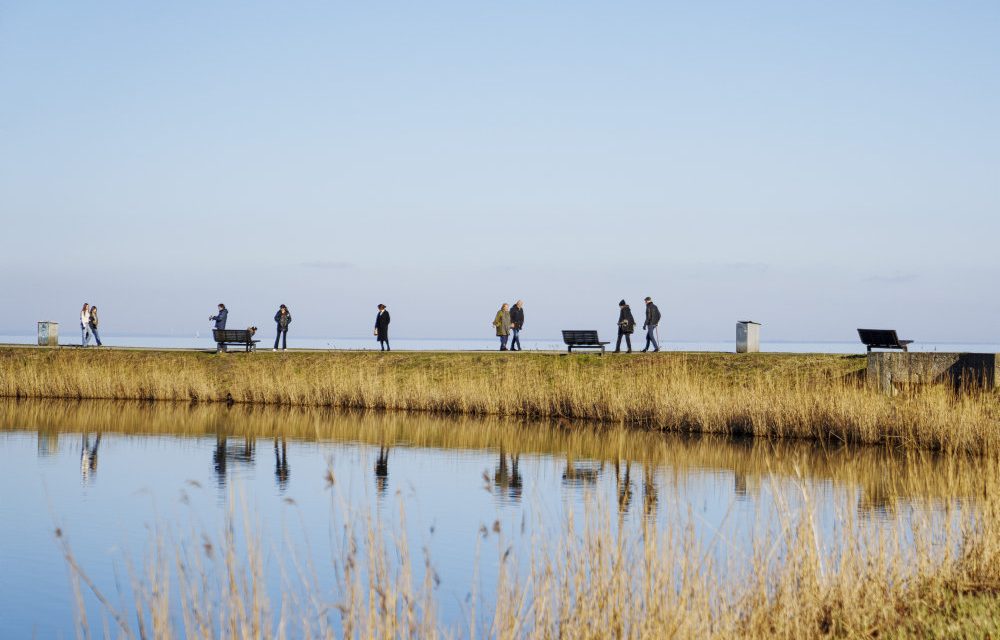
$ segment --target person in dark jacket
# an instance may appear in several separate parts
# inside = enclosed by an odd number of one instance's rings
[[[518,300],[510,310],[510,323],[512,338],[511,336],[510,351],[518,351],[522,350],[519,335],[523,327],[524,321],[523,300]]]
[[[210,316],[209,320],[215,322],[214,329],[219,330],[225,330],[228,314],[228,310],[223,303],[219,303],[218,308],[218,312],[215,316]],[[225,345],[222,343],[217,343],[217,351],[226,351]]]
[[[287,347],[287,331],[292,319],[290,312],[285,304],[281,304],[274,318],[277,330],[273,350],[278,351],[279,337],[281,340],[281,348],[283,352]]]
[[[98,310],[96,306],[91,306],[90,311],[89,325],[90,325],[91,332],[95,340],[98,347],[102,346],[102,342],[100,338],[98,329],[99,323]]]
[[[619,302],[620,311],[618,323],[618,335],[616,344],[615,353],[619,353],[622,340],[624,336],[627,346],[627,352],[632,353],[631,338],[636,323],[629,306],[624,299]]]
[[[374,333],[380,345],[381,350],[386,351],[390,351],[388,336],[388,329],[390,322],[390,316],[385,304],[378,304],[378,313],[375,320]]]
[[[656,330],[661,318],[660,312],[650,297],[645,297],[646,310],[645,319],[643,327],[647,332],[646,337],[646,344],[642,351],[647,352],[651,344],[654,348],[654,352],[660,351],[656,338]]]

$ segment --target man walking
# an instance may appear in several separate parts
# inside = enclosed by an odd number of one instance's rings
[[[650,297],[645,297],[646,308],[645,321],[643,327],[646,331],[646,344],[642,351],[647,352],[651,343],[654,348],[654,352],[659,352],[659,346],[656,339],[656,329],[661,318],[660,312]]]
[[[518,351],[522,350],[519,338],[519,334],[523,326],[524,321],[523,300],[518,300],[510,310],[510,323],[512,335],[510,346],[510,351]]]

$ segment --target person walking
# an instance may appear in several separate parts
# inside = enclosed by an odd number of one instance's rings
[[[661,318],[661,315],[657,307],[649,296],[645,298],[646,310],[645,319],[643,327],[646,331],[646,344],[642,351],[647,352],[651,344],[654,348],[654,352],[660,351],[656,336],[656,330]]]
[[[512,338],[511,336],[510,351],[518,351],[522,350],[519,335],[523,327],[524,321],[523,300],[518,300],[510,310],[510,319]]]
[[[100,338],[98,330],[99,320],[96,306],[90,307],[89,320],[90,329],[93,336],[98,347],[102,347],[102,342]]]
[[[619,353],[622,340],[624,336],[627,346],[627,352],[632,353],[631,337],[636,323],[629,306],[624,299],[619,302],[620,311],[618,323],[618,335],[616,344],[615,353]]]
[[[379,304],[374,327],[374,333],[380,345],[380,349],[384,351],[391,351],[388,338],[388,329],[390,321],[390,316],[385,304]]]
[[[281,304],[274,318],[277,328],[276,336],[274,344],[273,351],[278,351],[279,337],[281,340],[281,350],[284,351],[287,347],[287,337],[288,327],[292,320],[289,310],[285,304]]]
[[[500,351],[507,351],[507,343],[511,328],[511,317],[508,303],[503,303],[496,315],[493,324],[496,330],[496,334],[500,339]]]
[[[87,347],[91,338],[89,304],[85,302],[82,308],[80,318],[82,337],[82,347]]]
[[[215,321],[214,329],[219,330],[225,330],[228,314],[228,310],[223,303],[218,303],[218,312],[216,315],[208,317],[210,321]],[[217,345],[217,352],[223,352],[227,350],[224,343],[219,342]]]

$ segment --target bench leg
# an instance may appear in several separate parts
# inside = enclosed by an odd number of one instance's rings
[[[572,346],[568,346],[568,352],[571,353],[572,353]]]

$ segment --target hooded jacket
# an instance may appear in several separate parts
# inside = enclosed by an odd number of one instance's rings
[[[511,322],[510,310],[501,308],[497,313],[493,322],[493,325],[496,329],[496,336],[505,336],[510,334]]]

